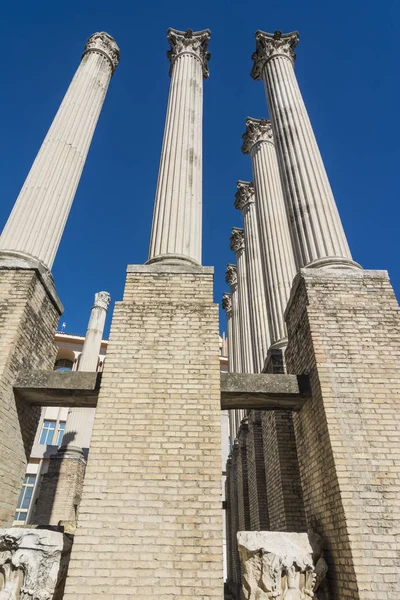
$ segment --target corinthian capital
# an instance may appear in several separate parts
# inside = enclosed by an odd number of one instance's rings
[[[107,292],[102,291],[95,294],[94,302],[94,306],[96,307],[100,307],[106,310],[108,309],[111,299],[110,294]]]
[[[237,283],[237,269],[236,265],[232,264],[228,264],[227,266],[225,279],[227,283],[231,286],[231,288],[235,286]]]
[[[248,205],[255,202],[255,193],[254,186],[253,182],[239,181],[237,183],[237,191],[235,195],[235,202],[234,204],[235,208],[242,211]]]
[[[227,316],[230,316],[230,314],[232,310],[232,305],[231,294],[229,293],[225,293],[223,294],[222,303],[222,307],[226,312]]]
[[[105,32],[96,32],[90,36],[85,45],[84,52],[82,58],[90,52],[96,52],[104,55],[109,61],[113,72],[115,71],[120,59],[120,50],[113,37]]]
[[[297,31],[285,34],[278,30],[272,34],[258,30],[255,34],[256,42],[256,51],[252,56],[254,64],[250,75],[256,80],[262,78],[262,71],[265,64],[268,60],[276,56],[284,56],[293,62],[296,57],[294,50],[298,43],[299,39],[299,35]]]
[[[244,250],[245,246],[244,230],[241,228],[232,228],[232,234],[230,240],[230,249],[234,251],[235,253]]]
[[[246,124],[246,130],[242,137],[243,141],[242,150],[243,154],[249,154],[256,143],[265,142],[274,143],[271,122],[265,118],[258,120],[253,118],[247,117],[245,122]]]
[[[208,61],[212,55],[208,51],[208,44],[210,39],[211,33],[208,29],[196,32],[190,29],[185,32],[170,28],[167,32],[167,38],[172,48],[166,53],[171,64],[170,71],[171,76],[174,63],[178,56],[184,54],[190,54],[197,58],[202,63],[203,75],[205,79],[209,76]]]

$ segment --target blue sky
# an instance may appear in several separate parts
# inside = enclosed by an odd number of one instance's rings
[[[398,242],[400,232],[399,179],[400,161],[398,36],[400,4],[390,0],[380,2],[303,0],[235,2],[217,0],[213,2],[165,2],[47,1],[3,3],[0,24],[2,47],[2,92],[0,96],[0,173],[2,185],[0,220],[4,224],[38,150],[80,60],[85,41],[93,32],[104,30],[114,36],[121,49],[121,62],[112,80],[80,184],[53,270],[57,289],[66,310],[63,316],[68,332],[84,334],[95,291],[109,290],[113,301],[122,299],[126,265],[146,261],[169,85],[166,28],[212,29],[210,75],[204,86],[203,265],[215,265],[215,301],[219,302],[227,287],[224,280],[225,264],[234,260],[228,242],[231,226],[241,226],[240,214],[233,206],[237,179],[251,180],[251,160],[240,152],[245,116],[268,116],[262,83],[250,79],[255,30],[299,31],[296,72],[355,260],[370,269],[388,269],[396,291],[400,290],[400,272]],[[221,329],[226,328],[222,312]]]

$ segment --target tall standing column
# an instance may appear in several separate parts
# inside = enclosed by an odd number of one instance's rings
[[[244,230],[241,228],[232,228],[232,235],[230,239],[230,247],[235,253],[237,265],[238,289],[239,311],[239,317],[240,335],[241,341],[240,348],[242,360],[242,372],[249,373],[254,372],[252,349],[252,340],[251,333],[252,329],[249,305],[249,295],[245,245]]]
[[[81,62],[22,188],[0,238],[0,251],[11,251],[32,257],[49,269],[52,267],[82,172],[111,77],[118,65],[120,54],[118,46],[112,37],[105,32],[93,34],[87,41]]]
[[[257,31],[255,35],[256,39],[256,51],[253,55],[254,64],[251,74],[255,80],[262,79],[265,85],[268,106],[274,133],[286,204],[289,216],[289,223],[294,249],[297,269],[306,266],[322,266],[359,267],[353,261],[325,169],[294,71],[295,48],[298,42],[298,32],[284,34],[278,30],[273,34]]]
[[[284,314],[287,304],[293,279],[296,271],[293,251],[280,178],[273,137],[271,123],[265,119],[258,120],[247,118],[242,151],[251,156],[256,198],[256,208],[260,233],[260,240],[263,265],[263,272],[267,293],[268,311],[270,318],[271,342],[272,346],[284,346],[286,342],[286,332],[284,320]]]
[[[208,62],[210,55],[208,48],[210,30],[194,32],[190,29],[184,32],[169,28],[167,37],[172,48],[169,52],[171,82],[162,150],[154,209],[149,255],[149,261],[179,258],[201,264],[202,186],[202,123],[203,101],[203,79],[208,77]]]
[[[242,372],[241,336],[239,306],[238,285],[237,270],[237,266],[233,264],[228,264],[226,272],[226,281],[229,285],[231,291],[230,295],[231,299],[231,327],[232,331],[231,338],[232,340],[229,344],[229,353],[233,355],[229,359],[229,372]],[[230,420],[230,428],[231,444],[232,446],[237,435],[241,419],[243,415],[243,411],[237,410],[233,410],[229,412]]]
[[[234,333],[232,320],[232,294],[224,293],[223,295],[222,306],[226,313],[226,317],[228,337],[228,372],[235,372],[235,363],[234,359],[235,347]],[[230,448],[232,449],[234,441],[236,437],[237,430],[236,421],[236,414],[234,410],[229,410],[229,424]]]
[[[56,525],[61,521],[76,521],[81,498],[86,469],[87,455],[96,410],[92,408],[80,408],[69,408],[62,444],[55,455],[50,456],[49,469],[43,477],[36,505],[33,522],[43,525]],[[95,294],[94,305],[91,310],[87,331],[79,364],[77,371],[96,372],[107,312],[110,301],[110,295],[106,292],[99,292]]]
[[[261,253],[259,233],[256,210],[254,187],[251,182],[238,181],[236,194],[235,207],[241,211],[243,216],[244,232],[246,243],[246,263],[248,278],[249,300],[249,307],[251,315],[250,323],[252,327],[251,337],[253,353],[253,364],[255,372],[261,372],[263,368],[270,342],[270,336],[267,306],[267,298],[265,284],[263,263]]]

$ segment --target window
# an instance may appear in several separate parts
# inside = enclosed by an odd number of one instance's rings
[[[73,367],[73,361],[69,359],[57,359],[55,363],[54,370],[59,371],[71,371]]]
[[[54,433],[55,429],[56,421],[46,420],[44,420],[43,425],[43,426],[40,438],[40,444],[44,444],[51,445],[52,443]]]
[[[16,512],[14,517],[14,521],[22,522],[26,522],[29,508],[31,503],[34,488],[36,479],[36,475],[25,475],[20,494],[18,501]]]
[[[59,446],[61,445],[65,429],[66,422],[64,422],[60,421],[58,424],[58,429],[57,434],[58,432],[57,439],[57,445]]]

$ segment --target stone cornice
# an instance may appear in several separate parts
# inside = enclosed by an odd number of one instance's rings
[[[235,195],[235,200],[234,204],[235,208],[242,211],[248,205],[255,202],[255,193],[254,186],[253,182],[248,182],[239,180],[237,183],[237,191]]]
[[[85,45],[84,51],[82,58],[87,54],[91,52],[96,52],[105,56],[110,62],[113,74],[118,65],[120,58],[120,50],[113,37],[105,32],[96,32],[90,36]]]
[[[223,294],[222,303],[222,308],[225,310],[228,317],[231,315],[232,307],[232,303],[231,294],[229,293],[225,293]]]
[[[225,279],[228,284],[233,288],[237,283],[237,269],[236,265],[232,264],[228,264],[227,266]]]
[[[269,33],[258,30],[255,34],[256,42],[256,52],[252,54],[252,59],[254,63],[251,73],[252,78],[256,80],[262,79],[262,71],[265,64],[268,60],[277,56],[282,56],[293,62],[296,57],[294,50],[298,43],[299,39],[299,35],[297,31],[284,34],[278,30],[273,33]]]
[[[259,120],[247,116],[245,123],[246,123],[246,130],[242,137],[243,141],[242,150],[243,154],[249,154],[254,146],[255,144],[263,142],[274,143],[271,121],[265,118]]]
[[[234,251],[236,253],[245,249],[245,243],[244,232],[243,228],[232,228],[232,234],[230,238],[230,249]]]
[[[210,30],[207,29],[196,32],[190,29],[186,30],[186,32],[169,28],[167,32],[167,38],[172,48],[167,52],[167,56],[170,61],[170,74],[171,76],[174,63],[178,56],[184,54],[190,54],[199,60],[202,66],[203,72],[203,77],[205,78],[209,77],[208,62],[211,56],[210,52],[208,52],[208,45],[211,34]]]
[[[95,294],[94,302],[94,306],[96,307],[100,307],[107,311],[111,300],[110,294],[107,292],[102,291]]]

